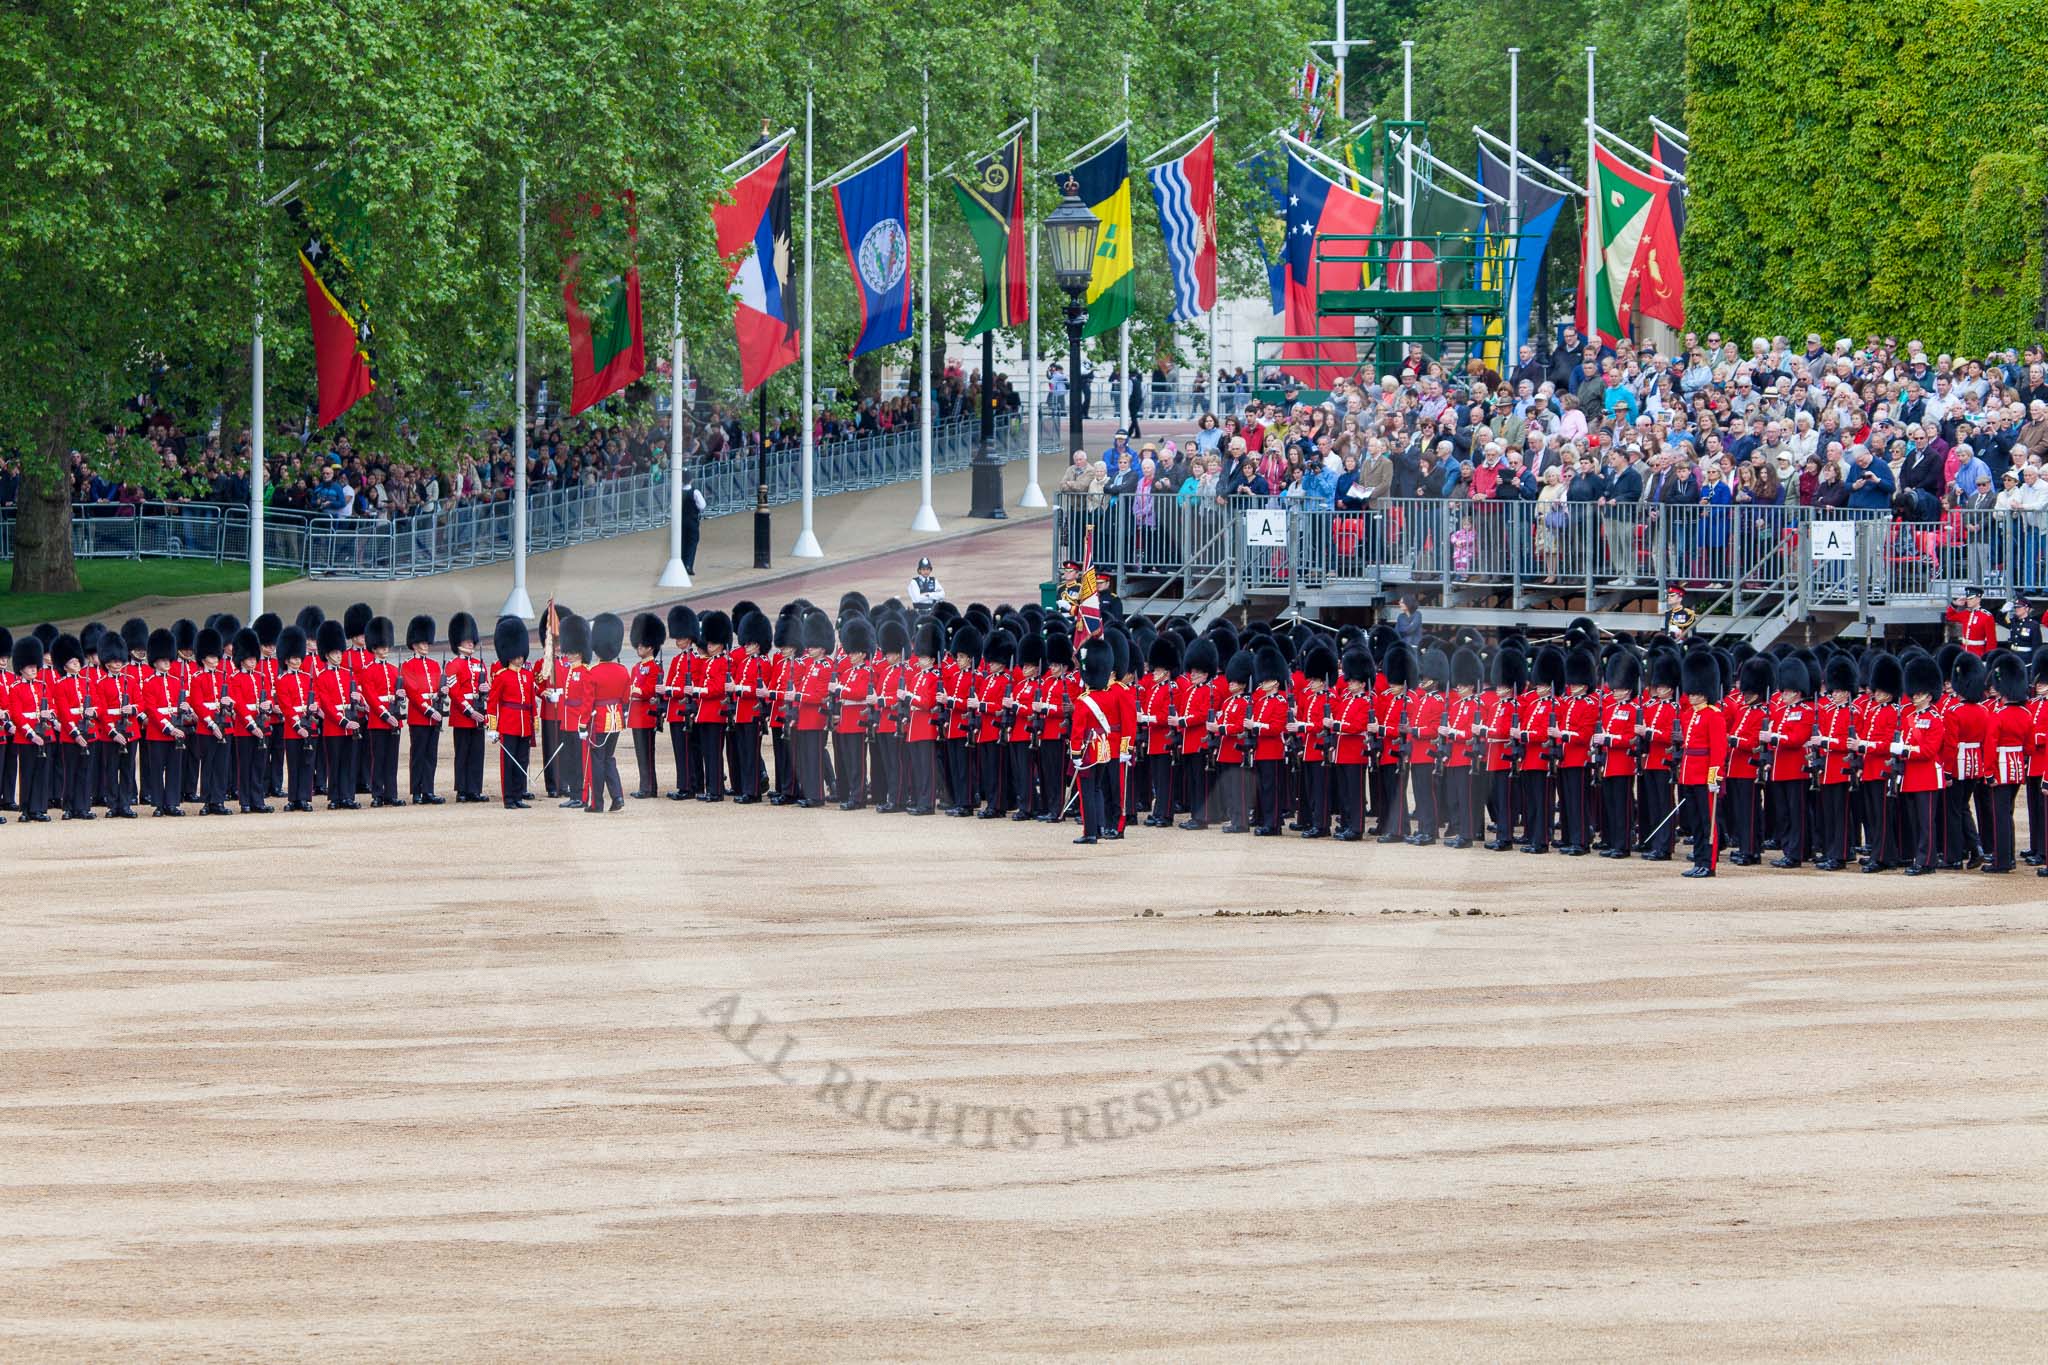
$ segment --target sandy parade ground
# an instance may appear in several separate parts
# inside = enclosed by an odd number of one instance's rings
[[[2048,920],[2033,876],[1868,877],[1736,870],[1702,887],[1654,865],[1135,830],[1123,844],[1081,850],[1047,826],[650,801],[609,817],[491,806],[0,829],[10,894],[0,972],[0,1142],[6,1150],[0,1334],[8,1358],[447,1358],[934,1359],[1111,1356],[1164,1360],[1616,1357],[1624,1353],[2037,1359],[2048,1334]]]

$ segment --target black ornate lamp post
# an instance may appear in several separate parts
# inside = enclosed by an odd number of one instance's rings
[[[1065,319],[1069,346],[1068,405],[1069,446],[1063,464],[1070,460],[1072,451],[1085,448],[1079,399],[1081,371],[1081,342],[1089,311],[1083,299],[1092,276],[1099,220],[1079,198],[1077,182],[1070,178],[1064,187],[1064,198],[1045,222],[1055,280],[1068,297]]]

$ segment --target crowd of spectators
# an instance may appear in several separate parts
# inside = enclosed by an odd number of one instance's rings
[[[1972,540],[1973,563],[2039,585],[2048,580],[2048,366],[2038,345],[1975,359],[1928,354],[1919,342],[1870,337],[1863,345],[1808,334],[1802,351],[1780,336],[1739,344],[1716,333],[1686,335],[1682,356],[1584,345],[1570,330],[1548,358],[1525,344],[1507,377],[1476,359],[1452,370],[1413,348],[1396,373],[1361,371],[1335,383],[1326,401],[1308,404],[1285,374],[1266,376],[1288,396],[1279,403],[1246,402],[1241,413],[1201,416],[1194,431],[1159,443],[1120,438],[1098,456],[1075,451],[1061,491],[1128,500],[1136,527],[1158,525],[1165,506],[1248,496],[1275,507],[1322,507],[1365,514],[1413,498],[1464,504],[1450,520],[1483,550],[1491,505],[1530,504],[1512,523],[1526,528],[1537,571],[1557,575],[1567,546],[1642,524],[1663,508],[1707,509],[1682,515],[1690,535],[1712,550],[1779,538],[1793,507],[1890,516],[1919,527],[1912,545],[1930,559]],[[1611,571],[1625,579],[1637,563],[1615,544]]]

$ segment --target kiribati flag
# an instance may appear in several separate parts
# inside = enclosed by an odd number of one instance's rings
[[[844,247],[861,306],[861,330],[849,358],[910,337],[912,328],[911,245],[907,230],[908,144],[832,187]]]
[[[1174,288],[1174,304],[1169,321],[1176,324],[1192,321],[1213,308],[1216,300],[1216,270],[1214,133],[1210,133],[1180,157],[1149,169],[1146,173],[1157,208]]]

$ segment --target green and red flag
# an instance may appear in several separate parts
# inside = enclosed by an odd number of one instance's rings
[[[299,235],[298,250],[314,343],[318,397],[318,426],[330,425],[376,387],[375,369],[370,350],[370,327],[356,272],[369,251],[365,218],[349,190],[346,172],[286,206]]]
[[[962,335],[969,339],[996,327],[1022,324],[1029,317],[1028,233],[1024,220],[1021,135],[995,154],[976,161],[972,174],[955,178],[953,189],[981,259],[984,281],[983,307]]]
[[[572,243],[579,232],[594,246],[610,247],[626,264],[622,274],[611,276],[599,290],[589,290],[579,275],[585,252],[572,250],[564,262],[562,274],[572,362],[571,413],[580,413],[643,377],[645,370],[639,274],[631,255],[637,236],[634,195],[628,190],[612,200],[593,195],[575,204],[567,217],[567,233]],[[587,312],[584,298],[592,299]]]
[[[1587,218],[1584,251],[1587,264],[1581,289],[1582,335],[1597,336],[1602,344],[1613,345],[1629,336],[1639,280],[1640,254],[1656,208],[1663,203],[1665,181],[1633,170],[1596,143],[1592,192],[1587,199]]]

